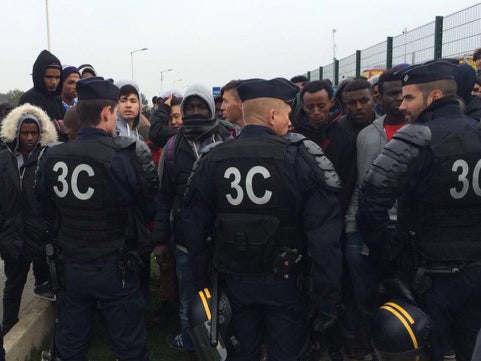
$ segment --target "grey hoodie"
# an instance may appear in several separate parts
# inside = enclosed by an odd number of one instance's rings
[[[358,172],[356,186],[351,201],[351,203],[345,217],[345,223],[346,233],[354,232],[358,230],[356,219],[356,215],[359,207],[359,190],[364,180],[365,175],[373,162],[383,150],[384,146],[388,143],[388,139],[384,129],[384,122],[386,115],[385,115],[376,119],[368,126],[361,130],[357,138],[357,168]],[[390,212],[390,219],[394,221],[397,217]]]
[[[114,83],[119,89],[126,85],[130,85],[134,87],[137,92],[137,96],[139,100],[139,113],[134,120],[133,125],[133,129],[130,128],[126,120],[120,116],[120,109],[119,111],[117,119],[116,132],[117,136],[124,136],[144,140],[140,135],[138,131],[138,126],[140,122],[140,116],[142,104],[141,103],[141,97],[139,88],[138,84],[132,81],[126,81],[122,80]]]
[[[182,117],[185,117],[184,110],[184,106],[187,98],[194,96],[198,96],[207,102],[210,110],[211,115],[211,119],[215,119],[215,104],[213,96],[211,91],[206,87],[202,85],[198,84],[194,84],[189,87],[185,93],[182,101],[180,106]]]

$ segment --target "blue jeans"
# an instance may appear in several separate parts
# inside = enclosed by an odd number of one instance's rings
[[[195,291],[193,280],[189,254],[182,251],[176,248],[175,252],[176,270],[176,274],[178,282],[179,306],[179,314],[182,337],[185,350],[190,351],[194,351],[195,349],[189,333],[188,307]]]
[[[381,276],[377,267],[369,260],[367,256],[362,254],[363,244],[364,244],[359,231],[347,233],[346,250],[346,259],[350,276],[351,278],[354,296],[358,308],[363,314],[372,315],[376,312],[378,306],[376,302],[377,298],[380,281]]]

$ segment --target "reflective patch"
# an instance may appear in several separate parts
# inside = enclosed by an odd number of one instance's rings
[[[207,302],[207,301],[206,296],[203,291],[199,291],[198,293],[200,298],[201,298],[202,303],[208,320],[211,320],[211,314],[209,306]],[[209,297],[207,297],[207,298],[211,298]],[[210,296],[210,294],[208,295]]]

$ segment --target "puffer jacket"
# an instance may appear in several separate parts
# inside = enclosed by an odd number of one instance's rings
[[[31,259],[42,257],[44,253],[44,236],[47,228],[44,221],[39,216],[37,196],[34,189],[35,179],[35,173],[39,156],[42,150],[46,145],[57,141],[57,133],[54,126],[44,111],[37,107],[29,104],[25,104],[13,110],[4,120],[0,132],[0,136],[6,147],[0,153],[0,198],[0,252],[3,258],[15,259],[21,255]],[[32,152],[21,162],[17,162],[17,157],[22,157],[17,151],[19,140],[19,131],[23,122],[26,118],[34,120],[39,127],[40,133],[38,143]]]

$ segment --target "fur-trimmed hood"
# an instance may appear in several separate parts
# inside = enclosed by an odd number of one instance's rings
[[[46,146],[47,144],[57,142],[58,136],[55,127],[46,113],[39,107],[26,103],[12,110],[3,120],[0,131],[0,137],[3,143],[10,143],[17,142],[18,134],[20,126],[25,119],[33,119],[38,124],[40,129],[39,144],[42,146]]]

